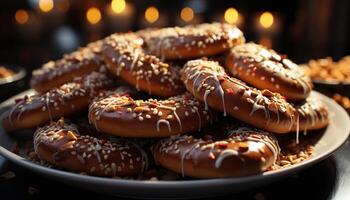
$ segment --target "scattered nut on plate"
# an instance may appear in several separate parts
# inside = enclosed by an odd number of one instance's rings
[[[334,100],[343,107],[349,112],[350,112],[350,98],[345,96],[343,96],[339,94],[334,94],[333,97]]]

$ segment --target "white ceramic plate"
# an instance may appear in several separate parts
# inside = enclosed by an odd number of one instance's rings
[[[317,92],[312,92],[311,95],[315,95],[321,100],[325,102],[330,111],[331,122],[315,145],[315,153],[310,159],[283,169],[272,171],[257,175],[245,177],[199,180],[169,181],[149,181],[129,180],[105,178],[81,175],[73,173],[44,167],[31,162],[9,151],[14,141],[0,126],[0,154],[15,163],[23,167],[33,171],[41,175],[67,184],[92,190],[102,193],[127,197],[148,198],[192,198],[207,197],[232,193],[248,189],[254,187],[272,182],[295,173],[320,161],[328,157],[344,143],[348,137],[350,130],[350,120],[348,115],[342,107],[329,98]],[[0,104],[0,112],[13,101],[13,98]],[[29,94],[34,91],[29,90],[19,95]]]

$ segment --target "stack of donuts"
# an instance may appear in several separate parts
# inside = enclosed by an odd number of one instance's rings
[[[65,56],[59,60],[49,62],[33,72],[31,84],[36,93],[16,100],[13,106],[2,115],[2,125],[9,133],[14,135],[23,129],[32,129],[34,150],[41,160],[61,169],[98,176],[135,176],[143,173],[151,163],[186,177],[208,178],[244,176],[261,173],[271,168],[279,157],[280,149],[276,135],[296,134],[295,141],[299,143],[299,132],[324,128],[329,123],[327,106],[310,94],[313,86],[308,76],[294,63],[285,56],[252,42],[246,43],[242,32],[235,26],[223,23],[212,23],[179,27],[145,30],[126,33],[116,33]],[[85,118],[94,135],[73,121],[78,117]],[[143,145],[142,141],[152,141],[150,146]]]

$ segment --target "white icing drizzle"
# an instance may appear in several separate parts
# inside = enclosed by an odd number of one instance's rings
[[[176,111],[176,107],[171,107],[164,105],[163,106],[162,104],[157,107],[160,108],[171,110],[173,114],[178,122],[180,130],[181,133],[182,131],[182,123]]]
[[[22,115],[26,109],[24,107],[20,108],[20,109],[16,119],[19,121]]]
[[[86,47],[80,48],[76,51],[69,54],[64,55],[61,59],[54,61],[50,61],[44,64],[41,68],[34,70],[32,74],[31,85],[45,84],[45,81],[50,81],[57,77],[68,74],[80,69],[85,68],[89,65],[89,71],[100,70],[104,67],[102,59],[98,52],[101,52],[102,41],[97,41],[87,45]]]
[[[178,115],[176,111],[176,110],[177,109],[173,110],[173,113],[175,117],[179,124],[180,130],[181,133],[182,131],[182,124],[181,120]]]
[[[160,144],[159,148],[160,147],[159,151],[167,154],[171,151],[179,155],[181,167],[181,173],[183,177],[185,173],[184,165],[185,159],[191,159],[194,164],[198,164],[197,159],[204,156],[201,152],[209,155],[207,156],[213,155],[212,159],[216,159],[214,163],[215,168],[220,168],[224,160],[228,157],[232,156],[236,156],[244,162],[244,157],[240,156],[245,154],[241,153],[234,149],[228,148],[229,143],[244,142],[253,142],[262,144],[258,146],[259,149],[263,147],[262,143],[270,150],[273,156],[273,163],[275,163],[277,159],[280,149],[276,141],[272,135],[267,132],[256,129],[245,127],[240,127],[229,131],[227,135],[227,139],[215,141],[211,139],[207,140],[201,139],[196,139],[191,136],[186,135],[178,136],[173,136],[168,139],[164,139]],[[177,145],[181,143],[185,149],[179,151]],[[192,155],[195,149],[201,150],[197,153]],[[218,156],[214,156],[216,152],[220,152]],[[224,149],[221,148],[222,144]]]
[[[139,56],[140,55],[136,49],[134,49],[134,53],[133,60],[130,67],[131,72],[133,70],[135,65],[138,60]]]
[[[299,126],[300,124],[299,115],[297,116],[296,127],[296,144],[299,144]]]
[[[304,119],[305,117],[306,122],[304,126],[304,135],[306,135],[309,128],[314,126],[319,122],[324,122],[324,121],[327,117],[327,108],[323,105],[321,101],[318,100],[311,97],[309,97],[304,104],[297,106],[296,105],[297,111],[299,116],[303,116]],[[324,112],[323,110],[324,108]]]
[[[197,147],[195,146],[201,145],[199,144],[204,143],[200,141],[195,143],[190,147],[191,148],[185,150],[185,151],[181,156],[181,173],[183,177],[185,176],[184,165],[184,161],[186,157],[186,156],[190,156],[192,151]]]
[[[271,121],[271,116],[270,109],[267,108],[269,104],[275,101],[278,107],[279,107],[285,112],[287,111],[286,107],[289,107],[289,104],[278,97],[273,96],[271,99],[264,95],[262,91],[256,90],[235,79],[230,79],[229,77],[225,77],[226,75],[223,69],[217,62],[201,60],[197,60],[190,61],[185,65],[184,72],[187,73],[188,80],[192,80],[192,93],[194,94],[198,92],[204,88],[203,100],[207,109],[208,107],[208,97],[213,90],[218,89],[222,100],[224,115],[226,115],[225,97],[225,93],[222,87],[218,77],[222,76],[225,80],[234,82],[238,87],[242,87],[237,90],[244,90],[243,98],[247,98],[247,102],[252,104],[251,110],[249,114],[251,116],[258,110],[263,110],[266,118],[267,126]],[[279,108],[275,109],[272,110],[277,116],[277,124],[281,123],[280,120],[280,112]],[[292,114],[288,114],[290,118],[290,125],[289,130],[291,130],[293,126],[294,122]],[[207,80],[214,80],[215,85],[216,86],[212,87],[213,84],[207,84]],[[199,84],[200,77],[203,77]]]
[[[171,126],[168,120],[162,119],[161,119],[157,121],[157,126],[156,124],[157,132],[161,131],[160,130],[160,124],[163,123],[167,125],[169,133],[171,132]]]
[[[277,119],[277,124],[281,123],[280,122],[279,110],[278,112],[278,110],[274,113],[276,113]]]
[[[210,79],[214,80],[216,85],[213,90],[218,89],[222,100],[222,107],[224,116],[226,116],[227,115],[225,103],[225,94],[223,89],[218,79],[218,75],[223,75],[219,73],[221,72],[215,73],[214,71],[212,74],[204,71],[199,70],[202,69],[203,69],[199,62],[199,65],[194,68],[196,69],[191,70],[192,74],[189,77],[189,79],[193,80],[192,91],[193,94],[195,92],[195,88],[197,84],[198,79],[204,74],[208,76],[206,79],[202,80],[202,81],[197,88],[198,91],[202,88],[206,81]],[[203,100],[205,104],[206,107],[204,108],[208,109],[207,96],[211,93],[212,89],[211,88],[209,89],[205,89],[204,95],[203,96]],[[196,62],[196,60],[194,61],[189,61],[192,62]]]
[[[240,154],[235,150],[233,149],[225,149],[225,150],[221,152],[219,156],[216,160],[215,162],[215,166],[216,168],[220,168],[222,163],[224,159],[231,156],[236,156]]]
[[[169,133],[177,132],[182,133],[184,128],[182,120],[186,120],[193,117],[197,116],[199,124],[198,129],[200,130],[202,123],[202,117],[209,122],[213,120],[210,112],[205,110],[203,105],[187,92],[186,94],[176,96],[163,100],[147,99],[149,100],[135,100],[130,97],[124,96],[118,96],[108,95],[105,97],[98,99],[90,105],[89,112],[89,116],[95,115],[95,119],[90,117],[90,123],[96,125],[94,126],[98,129],[97,121],[102,118],[103,113],[108,112],[115,112],[117,116],[106,116],[112,118],[117,118],[124,113],[128,113],[132,116],[132,120],[139,120],[140,123],[149,123],[149,119],[156,119],[155,127],[155,131],[160,132],[162,122],[168,127]],[[177,123],[179,128],[174,129],[174,123]],[[121,110],[118,108],[125,107]]]
[[[221,85],[220,83],[219,91],[221,96],[223,108],[224,116],[226,116],[227,115],[226,108],[224,92],[221,86]]]
[[[9,122],[12,127],[13,125],[13,118],[12,120],[14,112],[20,107],[25,100],[23,100],[23,102],[21,101],[14,105],[11,109],[9,115]]]
[[[118,67],[116,70],[116,75],[119,76],[122,69],[122,67]],[[117,65],[120,66],[120,64],[123,58],[123,56],[120,56],[117,61]]]
[[[97,139],[94,140],[94,141],[96,144],[94,149],[94,153],[98,161],[98,163],[101,163],[102,162],[101,157],[98,151],[101,149],[101,145],[99,143]]]
[[[149,163],[149,162],[147,154],[144,149],[139,146],[136,142],[132,142],[131,144],[137,148],[141,154],[142,158],[142,172],[144,172],[148,169]]]
[[[252,106],[252,109],[249,115],[252,116],[257,110],[261,109],[263,110],[265,114],[265,118],[267,118],[267,124],[269,123],[270,119],[270,115],[265,105],[259,105],[259,103],[264,102],[266,97],[265,97],[260,93],[258,93],[258,94],[255,98],[254,102]]]
[[[101,118],[101,117],[104,113],[111,105],[115,104],[115,102],[111,101],[113,102],[111,102],[104,106],[102,110],[97,111],[95,111],[99,113],[96,115],[96,119],[94,124],[96,129],[99,130],[97,123]],[[96,105],[91,106],[93,107]]]
[[[114,34],[107,39],[105,43],[111,47],[114,54],[108,56],[111,61],[116,60],[115,55],[117,58],[116,66],[113,65],[111,66],[112,70],[116,71],[116,75],[119,76],[122,70],[126,70],[135,80],[132,81],[138,91],[143,90],[148,91],[149,94],[152,94],[152,81],[159,81],[167,87],[171,87],[175,90],[181,87],[178,80],[178,75],[176,70],[171,70],[172,66],[168,64],[163,62],[155,56],[147,53],[142,46],[143,39],[135,34]],[[143,88],[141,83],[144,79],[147,83],[147,88]],[[165,88],[170,90],[171,88]]]
[[[292,130],[294,123],[292,116],[290,114],[290,122],[289,120],[290,124],[289,122],[289,128],[288,129],[289,131]]]
[[[266,139],[262,138],[263,139],[258,139],[253,137],[247,136],[249,137],[245,137],[246,140],[256,142],[263,142],[270,150],[273,153],[274,157],[274,163],[276,162],[278,154],[279,154],[280,150],[279,146],[270,139]],[[248,134],[255,131],[254,129],[246,127],[242,127],[231,131],[231,133]],[[269,133],[261,130],[258,131],[259,135],[262,135],[262,137],[267,136],[271,137]]]
[[[125,160],[127,160],[128,168],[133,170],[135,161],[143,166],[141,170],[146,170],[148,166],[148,158],[145,151],[135,143],[133,145],[132,141],[125,140],[125,141],[100,140],[97,138],[86,135],[79,135],[76,125],[67,124],[60,120],[55,124],[51,124],[38,129],[35,133],[34,138],[34,149],[38,154],[38,147],[42,142],[46,145],[50,145],[49,143],[57,142],[60,146],[56,149],[52,156],[59,156],[63,152],[67,152],[77,160],[82,166],[90,163],[87,162],[97,162],[98,166],[91,167],[89,173],[93,173],[96,169],[96,167],[106,175],[110,174],[114,176],[118,175],[126,166]],[[108,157],[120,154],[120,159],[113,160]],[[131,145],[141,153],[139,154],[135,154],[133,149],[131,149]],[[97,160],[89,160],[93,155]],[[70,159],[70,157],[63,157],[63,159]]]
[[[49,93],[46,93],[45,96],[46,105],[48,112],[50,120],[50,121],[54,121],[53,120],[50,108],[50,102],[48,101],[50,101],[49,97]]]
[[[204,97],[203,97],[205,105],[205,109],[208,110],[208,107],[207,98],[210,93],[210,90],[205,90]]]
[[[232,48],[231,53],[233,57],[237,57],[252,64],[248,66],[248,68],[244,70],[247,76],[251,74],[251,68],[261,67],[263,70],[267,71],[272,74],[273,81],[276,77],[280,77],[283,79],[287,79],[290,83],[294,84],[298,87],[301,87],[303,91],[303,94],[305,94],[311,90],[311,82],[305,74],[300,70],[298,66],[288,59],[282,57],[272,50],[269,50],[262,46],[251,42],[249,43],[238,45]],[[237,72],[243,69],[234,69],[238,67],[234,64],[234,68],[230,71],[234,71],[239,77],[240,73]],[[260,63],[258,66],[254,63],[256,62]],[[253,83],[250,84],[254,85]]]

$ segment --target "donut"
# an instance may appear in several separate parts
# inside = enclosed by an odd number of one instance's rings
[[[131,176],[141,174],[147,167],[147,156],[143,150],[135,143],[126,140],[110,141],[101,139],[80,133],[79,129],[76,125],[67,123],[62,119],[56,121],[37,129],[34,135],[34,149],[39,158],[57,167],[67,170],[97,176]]]
[[[155,56],[146,53],[143,48],[143,39],[135,34],[130,33],[128,34],[115,34],[106,39],[102,52],[107,65],[108,70],[128,83],[136,87],[137,90],[141,90],[147,92],[151,95],[155,95],[165,97],[175,96],[184,92],[184,88],[179,76],[179,68],[171,64],[160,61],[160,59]]]
[[[272,50],[251,42],[252,43],[241,44],[232,48],[228,53],[225,64],[230,73],[243,81],[259,89],[267,89],[273,92],[279,93],[291,101],[296,101],[305,100],[309,95],[313,86],[310,78],[294,63],[290,60]]]
[[[215,23],[207,24],[192,25],[181,27],[166,28],[150,31],[148,35],[144,33],[143,35],[147,44],[148,49],[152,54],[164,59],[188,59],[216,55],[224,52],[228,50],[232,47],[238,44],[244,43],[245,41],[243,34],[236,26],[223,23]]]
[[[94,125],[98,131],[113,135],[125,137],[148,138],[165,137],[199,130],[203,127],[211,123],[216,119],[215,114],[209,110],[205,110],[204,105],[188,93],[176,96],[163,100],[150,99],[144,100],[134,100],[130,95],[123,93],[116,93],[105,98],[99,99],[91,104],[89,110],[89,118],[90,124]]]
[[[197,178],[217,178],[230,177],[245,176],[262,173],[272,166],[275,163],[280,150],[276,139],[270,133],[257,129],[248,127],[241,126],[223,130],[219,129],[212,131],[190,135],[189,134],[167,138],[160,140],[153,149],[154,160],[163,167],[186,176]]]
[[[35,89],[38,93],[43,93],[52,89],[60,86],[65,83],[70,82],[76,77],[81,77],[89,74],[94,71],[101,71],[105,70],[105,65],[103,60],[101,54],[102,41],[97,41],[93,43],[90,43],[87,47],[81,48],[74,52],[69,54],[64,55],[63,58],[55,61],[50,61],[46,63],[40,68],[33,71],[32,76],[30,83],[31,87]]]
[[[88,107],[89,103],[95,96],[99,95],[99,91],[106,89],[112,85],[112,81],[104,74],[96,72],[93,72],[89,75],[82,78],[75,78],[72,82],[64,84],[58,88],[52,89],[45,93],[30,96],[26,96],[23,98],[15,100],[15,105],[14,105],[2,115],[2,123],[5,130],[12,131],[29,128],[34,128],[58,117],[71,115]]]
[[[292,130],[296,132],[296,143],[299,143],[299,132],[302,130],[305,136],[309,130],[315,130],[323,128],[327,126],[329,122],[329,112],[327,106],[319,99],[311,95],[305,101],[297,104],[292,105],[295,107],[297,114],[296,122],[292,129]]]
[[[214,109],[229,115],[242,121],[268,131],[281,134],[287,133],[292,131],[307,130],[313,130],[325,127],[328,123],[328,115],[327,108],[323,103],[316,99],[312,98],[308,98],[305,102],[297,104],[291,104],[287,102],[285,98],[277,93],[270,92],[269,90],[259,90],[249,86],[243,82],[235,78],[229,77],[225,72],[223,67],[216,62],[201,59],[188,61],[181,72],[181,77],[188,91],[192,93],[196,98],[204,102],[206,109],[209,106]]]
[[[294,107],[287,102],[284,97],[277,93],[273,93],[268,90],[258,90],[247,85],[243,82],[235,78],[230,77],[225,73],[224,68],[214,61],[210,61],[202,59],[198,59],[196,60],[188,61],[181,72],[181,77],[188,91],[192,93],[195,97],[205,103],[205,109],[209,106],[214,109],[223,112],[224,116],[229,115],[249,124],[251,124],[259,128],[276,133],[286,133],[291,131],[296,118],[296,113]]]

